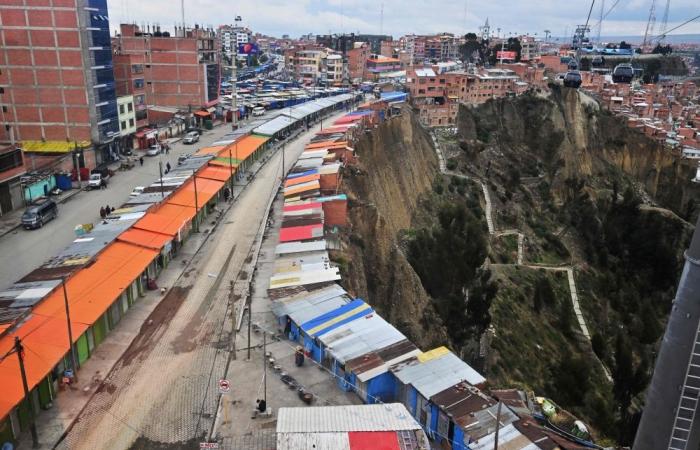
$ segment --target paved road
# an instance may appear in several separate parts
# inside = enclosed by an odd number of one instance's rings
[[[231,339],[232,315],[229,291],[230,281],[251,276],[241,270],[250,261],[249,254],[259,230],[275,185],[281,176],[281,152],[276,152],[222,218],[217,228],[186,271],[156,309],[147,324],[106,379],[104,385],[85,408],[59,448],[64,449],[128,449],[138,440],[139,448],[153,448],[159,443],[190,442],[195,449],[199,438],[211,429],[217,406],[217,381],[224,373]],[[285,147],[286,165],[291,167],[317,126]]]
[[[106,190],[85,191],[73,196],[64,204],[59,204],[59,218],[48,223],[42,229],[30,230],[19,229],[0,238],[0,253],[3,262],[12,264],[3,264],[3,269],[0,273],[0,290],[9,286],[40,265],[67,246],[75,239],[74,228],[77,224],[99,221],[99,210],[101,206],[109,205],[115,207],[124,203],[135,186],[142,186],[150,184],[158,178],[159,174],[158,160],[162,159],[164,165],[169,161],[171,166],[175,166],[179,155],[193,152],[218,140],[232,128],[226,124],[203,133],[199,143],[192,145],[186,145],[179,142],[173,145],[169,154],[155,157],[144,157],[145,162],[143,167],[137,166],[130,171],[119,172],[111,179]]]

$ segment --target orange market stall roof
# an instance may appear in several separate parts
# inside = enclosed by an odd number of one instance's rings
[[[196,155],[208,155],[212,154],[213,155],[218,153],[226,146],[212,146],[208,147],[204,147],[198,150],[195,154]]]
[[[197,174],[197,178],[202,178],[221,181],[228,181],[231,176],[231,168],[217,165],[210,165],[201,170]],[[235,174],[235,166],[233,171]]]
[[[179,190],[171,196],[167,203],[177,205],[201,208],[204,205],[221,190],[225,183],[220,181],[197,177],[189,180],[189,181]],[[196,194],[195,191],[195,184],[196,186]]]
[[[120,235],[117,240],[129,243],[152,249],[159,250],[163,248],[168,242],[172,241],[173,236],[136,228],[131,228]]]
[[[85,324],[89,326],[95,323],[98,319],[132,282],[138,278],[159,253],[157,251],[123,242],[114,242],[98,255],[93,264],[80,270],[66,282],[66,288],[70,305],[71,317],[72,322]],[[33,309],[33,313],[42,315],[58,317],[65,313],[63,293],[62,289],[57,289],[40,304]]]
[[[306,175],[285,180],[284,187],[288,187],[302,183],[313,181],[316,181],[320,179],[320,175],[318,173],[314,174]]]
[[[147,213],[144,217],[134,224],[134,228],[146,230],[172,236],[176,236],[185,224],[193,219],[195,215],[195,208],[186,206],[176,205],[167,203],[162,205],[156,211]]]
[[[0,339],[0,354],[5,355],[13,347],[15,335],[21,339],[24,350],[24,363],[28,386],[30,390],[37,386],[53,369],[66,354],[69,350],[67,329],[65,317],[53,317],[33,314],[13,332]],[[6,417],[16,405],[22,401],[24,396],[18,359],[16,355],[10,355],[0,362],[0,384],[2,391],[0,398],[0,419]],[[71,328],[74,344],[89,326],[82,323],[72,322]]]
[[[330,140],[332,141],[324,141],[318,142],[311,144],[305,145],[305,150],[320,149],[327,148],[343,147],[347,145],[347,141],[336,141]]]
[[[195,110],[194,115],[205,118],[210,117],[210,113],[207,111],[196,111]]]
[[[230,144],[218,153],[218,156],[222,158],[232,158],[239,161],[244,161],[257,150],[266,142],[270,139],[267,137],[256,135],[248,135],[240,140]]]

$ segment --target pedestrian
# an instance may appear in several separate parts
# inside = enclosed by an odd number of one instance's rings
[[[166,155],[170,153],[169,152],[170,148],[168,143],[166,143],[168,142],[164,143],[165,153]]]
[[[142,155],[139,159],[140,164],[142,167],[144,163],[144,159]]]
[[[105,217],[108,216],[111,212],[110,206],[108,204],[105,208]]]
[[[229,187],[227,185],[224,190],[223,192],[225,201],[228,202],[230,197],[231,192],[230,191]]]
[[[100,210],[100,216],[103,220],[106,216],[106,214],[105,207],[101,207]]]
[[[166,162],[166,173],[169,173],[171,169],[171,166],[169,162]]]

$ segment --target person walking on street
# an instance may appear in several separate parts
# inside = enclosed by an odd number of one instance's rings
[[[103,220],[106,216],[106,212],[105,207],[100,207],[100,216]]]
[[[171,169],[171,166],[169,162],[166,162],[166,173],[169,173]]]
[[[223,192],[225,201],[228,202],[231,194],[231,192],[228,186],[226,186]]]
[[[140,165],[141,166],[143,166],[144,162],[144,159],[142,155],[139,159]]]

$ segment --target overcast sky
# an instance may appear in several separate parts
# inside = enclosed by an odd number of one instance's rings
[[[278,36],[285,34],[296,37],[306,33],[321,34],[347,32],[378,34],[380,30],[397,38],[406,33],[428,34],[445,31],[460,34],[477,29],[488,18],[493,30],[500,28],[502,32],[541,34],[548,28],[554,36],[570,35],[574,27],[585,22],[590,6],[589,0],[407,0],[266,0],[262,1],[204,0],[184,0],[185,20],[188,25],[196,23],[215,27],[224,23],[232,23],[236,15],[242,16],[243,22],[257,32]],[[178,0],[109,0],[110,20],[114,29],[119,22],[156,23],[167,29],[182,21]],[[602,34],[643,36],[652,0],[619,0],[618,5],[612,10],[603,23]],[[668,29],[700,13],[700,0],[672,0],[670,9]],[[596,0],[591,20],[591,27],[595,36],[602,0]],[[657,35],[661,26],[666,0],[657,0]],[[700,19],[680,29],[677,33],[700,33]],[[604,0],[606,12],[616,0]],[[384,9],[382,28],[380,17],[381,4]]]

